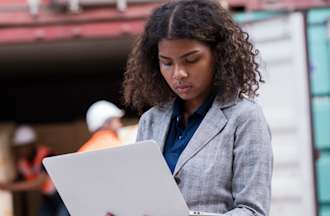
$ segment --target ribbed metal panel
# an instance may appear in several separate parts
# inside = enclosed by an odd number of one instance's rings
[[[303,15],[299,13],[293,13],[293,14],[256,21],[251,20],[246,24],[242,24],[248,32],[257,49],[259,49],[262,61],[261,68],[266,84],[261,87],[259,101],[263,107],[264,111],[272,132],[272,141],[274,153],[274,165],[272,206],[271,215],[276,216],[290,216],[295,215],[314,216],[316,211],[315,184],[313,179],[314,167],[312,156],[312,146],[309,97],[307,63],[305,43]]]

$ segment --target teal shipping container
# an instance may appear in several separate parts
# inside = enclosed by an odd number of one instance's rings
[[[330,181],[330,152],[326,152],[322,151],[320,157],[320,158],[317,162],[318,188],[318,192],[320,207],[320,216],[330,216],[330,185],[329,187]]]
[[[273,17],[278,16],[284,13],[285,12],[269,11],[255,11],[257,12],[252,12],[236,13],[233,15],[235,20],[236,21],[240,23],[244,22],[248,22],[261,20],[266,19]]]
[[[310,97],[308,81],[309,72],[308,61],[305,54],[307,51],[305,32],[307,28],[305,20],[305,13],[300,12],[278,11],[261,11],[257,12],[249,12],[236,14],[234,17],[249,34],[252,41],[260,52],[261,61],[260,68],[266,83],[261,88],[259,101],[263,107],[266,118],[272,131],[274,158],[274,173],[272,183],[273,187],[271,215],[276,216],[280,215],[285,216],[299,215],[316,216],[316,210],[318,206],[317,199],[315,192],[317,190],[314,178],[314,172],[316,172],[313,159],[310,102],[307,98]]]
[[[312,94],[315,96],[330,95],[330,48],[329,44],[330,32],[330,8],[323,8],[321,9],[312,9],[308,11],[307,15],[308,29],[307,27],[308,39],[308,49],[310,57],[311,85]],[[268,19],[272,17],[283,15],[288,12],[280,11],[256,11],[257,12],[234,13],[234,19],[238,22],[248,22],[261,20]]]
[[[309,59],[310,83],[312,99],[312,112],[314,140],[315,147],[320,151],[320,157],[316,162],[316,172],[319,209],[319,216],[330,216],[330,42],[330,8],[316,8],[308,10],[306,14],[307,24],[307,42]],[[234,14],[235,20],[242,23],[259,21],[282,15],[289,12],[263,11],[259,11],[257,12],[250,12]]]
[[[313,98],[313,124],[315,144],[320,153],[320,159],[316,162],[318,189],[318,197],[320,208],[320,216],[330,216],[330,46],[329,42],[330,38],[330,8],[321,8],[317,9],[312,9],[307,12],[308,33],[308,44],[310,67],[311,87]]]
[[[308,47],[310,56],[311,82],[312,92],[313,96],[330,95],[330,49],[329,45],[330,31],[330,8],[322,9],[313,9],[308,11],[307,19],[308,25]]]
[[[317,148],[320,152],[320,157],[316,164],[317,171],[318,193],[318,197],[320,208],[320,216],[330,216],[330,96],[313,96],[313,119],[314,131],[315,143]]]
[[[315,143],[317,148],[321,151],[329,151],[330,149],[330,96],[324,96],[320,97],[318,96],[314,96],[312,100],[313,100],[313,120]],[[329,182],[329,187],[330,185],[330,180]],[[330,174],[330,170],[329,168],[329,172]]]

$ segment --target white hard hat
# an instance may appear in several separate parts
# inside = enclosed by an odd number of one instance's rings
[[[19,126],[15,131],[13,139],[13,145],[16,146],[21,146],[29,144],[36,141],[37,137],[36,133],[32,127],[25,125],[21,125],[23,126]]]
[[[96,102],[88,109],[86,117],[88,128],[91,132],[93,132],[102,127],[105,122],[110,119],[115,117],[120,118],[124,115],[124,111],[120,109],[115,105],[114,104],[104,100],[103,100]]]

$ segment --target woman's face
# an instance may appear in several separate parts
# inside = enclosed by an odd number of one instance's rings
[[[212,87],[214,63],[212,51],[207,45],[198,41],[189,39],[183,39],[171,40],[163,39],[158,43],[160,72],[170,87],[180,98],[197,106],[200,105],[209,94]]]

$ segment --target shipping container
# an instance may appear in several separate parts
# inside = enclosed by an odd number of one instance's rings
[[[314,126],[315,140],[316,146],[319,150],[323,151],[322,150],[326,151],[330,149],[330,97],[313,97],[313,106]]]
[[[330,49],[329,45],[330,29],[329,23],[330,13],[330,9],[313,9],[308,11],[308,15],[307,19],[308,25],[308,46],[310,59],[311,75],[312,94],[315,96],[330,95]]]
[[[305,18],[303,13],[296,12],[274,17],[270,16],[260,20],[257,15],[255,21],[241,22],[241,24],[248,33],[256,47],[260,51],[261,65],[261,70],[266,82],[261,88],[259,101],[263,107],[266,118],[268,120],[272,134],[272,141],[274,153],[273,193],[271,215],[291,216],[296,215],[313,216],[317,215],[316,195],[314,177],[314,168],[312,134],[311,115],[311,99],[309,93],[308,69],[307,54],[307,47],[305,34],[306,26],[304,20]]]
[[[299,9],[304,9],[312,7],[323,7],[330,4],[326,1],[314,0],[228,0],[229,4],[232,9],[239,10],[251,11],[256,10],[291,10],[291,11]]]
[[[250,11],[246,12],[239,12],[233,13],[234,20],[240,23],[254,22],[260,20],[268,19],[273,17],[280,16],[287,13],[288,12],[272,11]]]
[[[329,42],[330,36],[330,8],[319,8],[317,9],[312,9],[307,12],[308,32],[308,43],[310,60],[312,93],[313,97],[313,119],[315,143],[319,153],[319,159],[317,163],[318,197],[320,208],[320,216],[330,216],[330,46]]]

